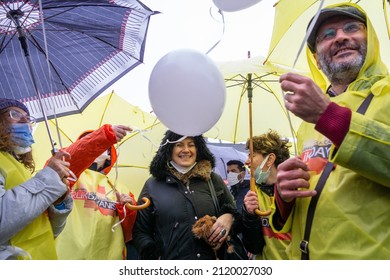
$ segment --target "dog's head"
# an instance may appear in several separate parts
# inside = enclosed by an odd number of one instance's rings
[[[205,240],[212,248],[213,250],[217,250],[221,247],[222,243],[218,242],[209,242],[208,239],[210,235],[212,226],[216,222],[217,218],[214,216],[205,215],[196,221],[192,228],[192,232],[193,232],[195,237],[201,239]]]
[[[205,215],[196,221],[192,228],[192,232],[194,233],[195,237],[200,238],[207,239],[210,235],[211,228],[216,221],[216,217],[214,216]]]

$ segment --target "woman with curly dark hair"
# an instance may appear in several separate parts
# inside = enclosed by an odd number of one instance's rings
[[[215,159],[207,146],[203,136],[185,137],[168,130],[162,140],[161,145],[151,163],[150,168],[151,177],[147,180],[141,192],[139,198],[148,197],[152,203],[149,207],[138,212],[133,232],[133,239],[141,259],[217,259],[216,255],[209,243],[202,239],[195,238],[192,232],[192,227],[198,219],[206,215],[217,217],[216,223],[212,226],[208,241],[212,243],[225,241],[231,229],[234,219],[238,214],[233,198],[221,177],[212,171],[215,165]],[[214,206],[209,184],[211,181],[210,185],[214,187],[220,208],[219,214]]]
[[[63,157],[69,159],[69,154],[65,152],[59,152],[49,160],[46,167],[32,177],[35,167],[31,151],[31,146],[34,142],[31,131],[36,120],[29,115],[27,107],[22,103],[13,99],[0,98],[0,259],[16,259],[21,258],[44,259],[57,259],[54,239],[63,229],[66,219],[72,208],[73,200],[67,193],[66,179],[69,175],[68,168],[70,164],[62,160]]]

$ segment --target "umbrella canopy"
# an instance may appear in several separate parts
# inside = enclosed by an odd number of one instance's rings
[[[62,147],[67,147],[77,139],[81,133],[87,130],[94,130],[105,124],[121,124],[131,126],[135,132],[128,134],[117,147],[118,157],[117,163],[118,169],[113,168],[109,174],[110,179],[114,182],[117,176],[117,182],[124,186],[128,186],[129,190],[136,195],[138,195],[144,183],[149,176],[149,164],[156,151],[166,129],[154,116],[132,105],[114,93],[112,93],[95,99],[81,114],[77,114],[61,117],[56,119],[58,124],[53,120],[48,121],[51,130],[54,132],[58,126],[62,142]],[[37,127],[34,132],[35,143],[32,148],[37,170],[41,169],[47,160],[51,156],[49,148],[50,144],[46,133],[46,129],[43,123],[38,123]],[[136,130],[145,130],[142,133]],[[60,148],[59,142],[56,147]]]
[[[275,13],[273,30],[267,60],[275,64],[280,64],[292,67],[304,38],[309,21],[316,13],[321,4],[321,0],[296,0],[292,1],[284,0],[280,0],[275,5]],[[349,1],[343,0],[324,0],[323,7],[333,4],[342,3],[355,3],[362,7],[367,13],[379,37],[381,49],[381,56],[385,64],[390,68],[390,42],[389,38],[390,30],[390,26],[389,22],[390,16],[389,0],[353,0]],[[295,65],[296,68],[305,71],[309,70],[305,54],[301,53]]]
[[[20,100],[29,108],[31,114],[40,120],[45,119],[45,115],[40,108],[43,106],[48,119],[83,111],[87,105],[110,85],[143,61],[145,42],[150,16],[156,14],[139,1],[134,0],[120,1],[82,1],[78,0],[58,1],[33,0],[29,1],[16,0],[7,2],[1,0],[0,21],[0,90],[0,96]]]
[[[222,63],[218,64],[224,76],[227,90],[225,107],[222,116],[213,128],[206,133],[206,136],[225,140],[235,143],[243,142],[249,139],[249,155],[253,157],[253,135],[257,135],[262,134],[271,129],[275,130],[283,137],[289,138],[295,141],[296,131],[301,121],[300,119],[287,112],[284,105],[283,95],[279,83],[279,75],[283,73],[283,69],[275,67],[271,64],[263,64],[265,58],[261,57],[256,57],[245,60]],[[256,186],[253,165],[251,165],[250,176],[250,189],[256,192]],[[254,212],[260,216],[266,216],[271,213],[271,209],[256,209]]]
[[[226,103],[221,117],[214,127],[204,134],[210,138],[225,140],[234,143],[246,142],[250,135],[250,124],[248,90],[249,86],[253,87],[252,94],[252,98],[253,114],[252,118],[254,135],[258,135],[264,133],[270,128],[275,130],[284,137],[291,138],[295,138],[295,131],[300,123],[299,119],[291,114],[288,115],[284,106],[283,97],[279,83],[279,74],[286,70],[275,67],[270,64],[263,65],[264,57],[257,57],[249,59],[217,63],[224,77],[227,90],[226,95]],[[292,123],[292,131],[289,123],[289,116]]]
[[[227,162],[231,160],[241,160],[244,164],[248,157],[247,151],[245,151],[245,145],[243,144],[216,143],[215,143],[207,143],[208,147],[213,154],[216,160],[216,165],[215,172],[218,173],[225,181],[227,178]]]

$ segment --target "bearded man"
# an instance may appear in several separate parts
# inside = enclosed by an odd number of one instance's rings
[[[280,76],[281,90],[291,93],[285,95],[286,108],[304,121],[298,131],[298,147],[300,156],[288,159],[278,166],[276,190],[276,209],[271,219],[271,225],[275,231],[292,232],[292,242],[287,252],[290,259],[390,259],[390,221],[389,216],[390,194],[390,109],[390,79],[387,68],[381,60],[379,52],[379,41],[371,23],[365,12],[358,5],[345,3],[327,7],[322,10],[307,41],[307,55],[313,79],[290,73]]]

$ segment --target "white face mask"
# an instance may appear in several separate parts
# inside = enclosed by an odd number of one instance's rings
[[[187,167],[183,167],[178,165],[173,161],[170,161],[170,164],[179,172],[183,174],[185,174],[191,170],[197,163],[196,161],[192,166]]]
[[[254,178],[257,184],[262,184],[266,182],[269,177],[270,173],[270,171],[271,165],[266,172],[263,172],[262,169],[267,161],[269,157],[269,155],[267,155],[265,159],[263,161],[256,169],[254,173]]]
[[[233,186],[239,183],[240,179],[239,181],[238,177],[240,173],[233,172],[229,172],[227,175],[227,179],[228,183],[229,186]]]
[[[20,155],[30,152],[32,150],[31,147],[23,147],[17,146],[12,150],[16,153],[14,154]]]

